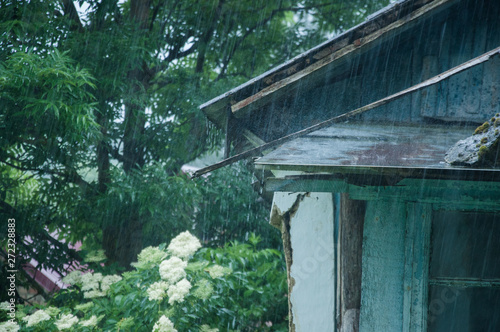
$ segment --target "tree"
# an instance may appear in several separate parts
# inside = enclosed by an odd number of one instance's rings
[[[20,252],[25,257],[37,256],[41,263],[60,271],[68,260],[80,258],[65,243],[49,236],[49,232],[57,230],[60,239],[70,241],[83,240],[86,248],[103,247],[110,261],[128,267],[145,244],[160,240],[153,230],[158,226],[164,232],[162,241],[168,240],[181,229],[203,224],[204,220],[197,215],[202,202],[200,186],[180,173],[181,166],[206,151],[217,148],[220,134],[207,124],[197,108],[199,104],[281,62],[331,33],[360,21],[367,12],[386,3],[386,0],[362,0],[341,4],[312,0],[295,1],[205,0],[178,1],[164,0],[34,1],[0,1],[0,101],[2,122],[6,130],[0,131],[2,202],[0,209],[3,222],[10,218],[19,219],[17,234]],[[25,191],[30,180],[34,190],[23,199],[16,198],[19,192]],[[24,245],[22,239],[29,234],[34,243]]]

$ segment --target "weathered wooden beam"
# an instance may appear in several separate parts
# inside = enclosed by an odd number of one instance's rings
[[[341,257],[340,261],[341,279],[341,332],[359,332],[359,314],[361,303],[362,255],[363,229],[366,207],[366,201],[351,200],[348,193],[341,194],[340,209],[340,243]]]
[[[364,106],[343,114],[334,117],[299,131],[280,138],[226,159],[217,163],[206,167],[194,172],[192,178],[195,178],[217,169],[231,164],[242,159],[258,156],[262,151],[274,148],[284,143],[315,131],[343,121],[388,103],[404,96],[410,93],[415,92],[438,83],[450,77],[487,61],[492,57],[500,54],[500,46],[494,49],[451,69],[413,86],[409,88],[396,93]]]
[[[295,176],[280,178],[266,178],[265,190],[273,192],[330,192],[349,193],[350,198],[356,200],[379,200],[383,198],[387,200],[415,201],[444,207],[448,205],[466,209],[470,207],[474,209],[481,209],[500,210],[500,183],[483,180],[472,181],[468,180],[425,179],[422,177],[414,179],[404,179],[393,185],[360,185],[350,184],[334,175],[330,176],[325,174],[313,176],[314,175]]]
[[[434,285],[452,287],[458,287],[462,288],[475,287],[500,288],[500,278],[487,279],[475,278],[464,278],[443,277],[439,278],[433,278],[429,279],[429,284]]]
[[[230,154],[231,140],[231,134],[230,130],[231,120],[231,106],[229,105],[228,104],[226,113],[227,111],[225,126],[225,140],[224,153],[224,157],[225,159],[229,158]]]
[[[242,133],[243,136],[255,147],[261,146],[262,145],[266,143],[266,142],[259,137],[254,133],[251,131],[247,129],[244,129]]]

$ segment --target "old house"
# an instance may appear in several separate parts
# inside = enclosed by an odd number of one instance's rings
[[[290,321],[290,331],[500,331],[500,174],[497,143],[500,133],[500,0],[409,0],[397,2],[370,17],[363,23],[201,106],[208,118],[226,130],[228,159],[205,172],[244,157],[254,157],[255,173],[265,191],[274,195],[270,223],[282,231],[288,270]]]

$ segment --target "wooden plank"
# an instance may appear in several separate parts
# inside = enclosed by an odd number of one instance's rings
[[[405,294],[404,301],[404,319],[403,331],[408,332],[419,332],[424,331],[427,324],[428,269],[430,246],[430,235],[431,227],[432,209],[430,204],[412,203],[407,203],[407,213],[408,217],[405,238],[405,273],[404,290]]]
[[[361,97],[361,105],[365,105],[380,99],[388,95],[387,91],[388,73],[386,63],[386,59],[390,59],[390,55],[383,53],[382,45],[378,45],[369,52],[363,55],[360,60],[360,63],[363,63],[363,71],[359,78],[362,82],[362,86],[359,90],[355,90]],[[386,114],[386,105],[381,105],[376,112],[365,113],[359,118],[363,121],[375,121]],[[392,47],[387,46],[390,50]]]
[[[397,41],[394,43],[399,46],[390,52],[395,61],[387,63],[388,80],[387,89],[387,94],[389,95],[395,93],[402,87],[407,87],[412,86],[412,66],[411,62],[412,50],[412,46],[408,45],[405,41],[398,39],[402,36],[399,36]],[[411,122],[411,94],[400,98],[386,105],[388,117],[395,119],[396,122]],[[413,40],[408,37],[407,36],[408,40]]]
[[[193,173],[192,178],[198,177],[209,172],[233,163],[239,160],[251,157],[257,156],[263,151],[280,145],[286,142],[313,132],[318,130],[346,120],[383,105],[411,93],[433,85],[453,76],[487,61],[495,55],[500,54],[500,46],[476,58],[470,60],[462,64],[421,83],[372,103],[338,116],[332,118],[294,133],[285,136],[224,160],[220,162],[201,169]]]
[[[406,224],[405,241],[405,257],[404,280],[403,289],[404,293],[403,298],[403,328],[402,332],[410,332],[411,318],[410,312],[412,303],[412,295],[413,275],[414,241],[416,235],[414,218],[412,218],[413,212],[409,207],[413,206],[412,204],[408,204],[411,205],[407,208],[408,212],[408,220]]]
[[[490,116],[500,112],[500,57],[496,57],[484,64],[484,72],[482,85],[481,100],[481,108],[490,113]]]
[[[245,129],[242,131],[242,135],[255,147],[261,146],[262,145],[266,143],[266,142],[259,137],[254,133],[251,131],[247,129]]]
[[[341,279],[341,332],[350,332],[359,331],[359,313],[361,302],[362,255],[363,227],[366,208],[366,201],[350,200],[348,194],[342,194],[340,202],[340,218],[341,228],[340,243],[341,257],[340,261]]]
[[[450,45],[453,38],[453,32],[451,28],[451,22],[448,21],[444,22],[441,28],[439,39],[440,40],[439,45],[438,59],[439,61],[439,71],[441,72],[451,67],[449,62],[450,52]],[[446,117],[448,104],[447,105],[448,97],[448,80],[438,83],[438,94],[435,115],[442,118]]]
[[[423,40],[422,45],[419,51],[422,52],[422,79],[425,80],[441,72],[439,69],[439,49],[440,47],[439,28],[431,28],[432,24],[428,24],[424,29],[422,39]],[[425,89],[420,92],[421,98],[421,115],[425,117],[431,117],[435,116],[438,97],[438,93],[439,85],[434,85]]]
[[[290,94],[289,90],[295,88],[301,79],[307,76],[311,76],[311,81],[313,81],[311,75],[328,66],[337,60],[347,55],[357,55],[376,45],[373,45],[376,40],[379,46],[383,42],[394,36],[396,31],[401,32],[409,29],[417,23],[418,19],[422,18],[431,11],[444,5],[450,5],[450,0],[436,0],[418,9],[407,16],[392,23],[387,26],[372,33],[323,58],[302,70],[277,82],[238,102],[232,106],[232,111],[235,116],[239,118],[244,116],[253,110],[261,107],[268,103],[274,98],[280,95]]]
[[[468,278],[456,278],[448,277],[446,278],[442,277],[440,278],[431,278],[428,282],[432,285],[446,286],[453,287],[465,288],[474,287],[483,287],[492,288],[490,287],[500,288],[500,278],[490,279]]]
[[[420,92],[421,98],[421,112],[422,116],[427,117],[434,117],[435,115],[437,101],[438,95],[438,85],[434,85],[425,89]],[[422,75],[425,80],[434,75],[434,73],[438,73],[438,57],[435,55],[427,55],[422,58]]]
[[[491,110],[481,107],[481,97],[482,87],[484,72],[484,65],[479,65],[467,73],[468,85],[466,99],[465,111],[473,115],[471,120],[476,122],[483,123],[483,119],[486,119],[490,117],[494,114]],[[487,25],[485,21],[477,14],[481,12],[475,12],[472,20],[479,22],[474,28],[474,32],[471,52],[473,57],[486,52]]]
[[[403,287],[405,259],[404,254],[404,247],[406,223],[406,208],[404,203],[390,200],[368,201],[363,234],[362,287],[360,321],[360,331],[367,332],[394,331],[402,331],[403,323]]]
[[[413,36],[412,41],[413,44],[416,45],[412,50],[411,57],[412,75],[411,79],[412,81],[412,85],[416,85],[423,81],[422,76],[423,73],[422,68],[422,56],[423,52],[421,51],[422,45],[421,40],[422,36],[420,35]],[[421,117],[421,93],[414,93],[410,95],[411,97],[411,112],[410,110],[411,121],[417,123]]]
[[[363,80],[361,75],[358,75],[358,71],[360,70],[360,56],[350,63],[350,74],[348,78],[343,81],[342,89],[340,91],[332,93],[331,97],[332,101],[336,99],[334,108],[336,108],[336,114],[340,114],[346,110],[354,109],[359,107],[363,105],[361,102],[361,95],[358,91],[363,91],[362,88]]]
[[[231,132],[230,128],[231,122],[231,114],[230,107],[228,104],[226,113],[227,113],[226,117],[225,130],[225,136],[224,155],[224,159],[229,158],[230,154],[231,140]]]
[[[492,115],[500,112],[500,57],[497,57],[489,61],[484,64],[484,70],[481,95],[481,108],[487,111]],[[488,24],[487,39],[487,48],[489,49],[496,46],[492,45],[500,45],[500,24]],[[497,20],[500,15],[500,2],[489,2],[489,8],[487,8],[490,13],[488,20]]]
[[[349,193],[350,199],[362,200],[395,199],[434,204],[436,208],[448,210],[462,210],[471,208],[485,210],[485,209],[500,210],[500,184],[495,182],[477,181],[442,180],[404,179],[391,186],[375,183],[371,185],[355,184],[350,183],[339,175],[319,175],[311,176],[304,175],[282,178],[272,178],[266,179],[265,191],[286,191],[295,192],[304,191]]]
[[[463,72],[449,79],[448,84],[447,117],[460,120],[466,120],[478,113],[478,109],[474,109],[474,104],[469,105],[467,89],[471,89],[470,82],[469,72]],[[466,28],[464,27],[470,20],[469,16],[473,14],[466,10],[462,10],[457,13],[457,16],[451,23],[453,27],[453,34],[456,38],[452,38],[450,53],[450,64],[455,65],[461,63],[466,59],[472,58],[473,28]],[[477,96],[473,96],[478,100]]]

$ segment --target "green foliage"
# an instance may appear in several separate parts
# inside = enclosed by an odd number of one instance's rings
[[[281,233],[269,225],[269,217],[270,205],[264,201],[252,187],[253,174],[242,164],[236,164],[224,169],[215,171],[206,178],[201,178],[197,180],[201,196],[198,206],[199,211],[196,215],[195,224],[195,230],[198,237],[212,246],[221,246],[230,241],[246,241],[252,231],[262,235],[261,245],[270,248],[281,248]]]
[[[0,104],[2,108],[0,115],[0,141],[2,153],[2,160],[8,158],[13,162],[22,163],[31,168],[39,167],[48,161],[53,162],[56,166],[62,163],[71,163],[70,158],[81,152],[83,144],[92,144],[96,139],[98,132],[97,124],[94,119],[95,102],[90,90],[95,87],[87,70],[82,69],[71,60],[66,54],[61,54],[58,50],[55,50],[43,57],[32,52],[17,52],[0,65]],[[28,158],[15,160],[24,154],[17,151],[7,152],[12,148],[21,149]]]
[[[341,4],[315,0],[266,2],[245,0],[208,1],[204,0],[175,1],[171,0],[134,1],[94,0],[76,2],[86,11],[78,11],[74,1],[0,0],[0,175],[0,239],[6,230],[5,222],[9,217],[17,220],[18,266],[34,258],[43,266],[64,273],[65,264],[83,259],[66,244],[83,241],[83,255],[92,250],[105,249],[109,264],[126,268],[144,246],[167,241],[184,228],[192,230],[210,245],[221,246],[227,241],[247,239],[251,232],[258,232],[263,236],[262,245],[277,248],[280,242],[274,229],[266,230],[267,208],[250,188],[251,175],[239,167],[222,170],[196,182],[190,181],[181,171],[181,167],[206,152],[218,149],[221,133],[208,124],[198,105],[266,70],[362,19],[367,12],[386,4],[387,0],[358,0]],[[0,273],[6,273],[5,265],[0,263]],[[26,274],[17,279],[30,281]],[[22,241],[28,235],[33,242]],[[49,235],[56,232],[58,239]]]
[[[91,92],[94,87],[91,76],[65,54],[53,49],[42,56],[31,51],[14,53],[0,64],[0,182],[1,203],[0,239],[7,239],[7,219],[12,218],[16,219],[16,247],[19,257],[16,261],[18,268],[33,257],[44,267],[59,270],[71,259],[77,259],[78,255],[71,253],[66,244],[53,240],[49,233],[58,230],[64,232],[76,219],[69,213],[74,206],[75,198],[80,198],[80,189],[74,185],[82,179],[76,171],[91,155],[88,146],[94,144],[99,139],[99,130],[94,118],[95,100]],[[23,241],[23,235],[31,235],[31,241]],[[1,263],[1,276],[5,277],[5,266]]]
[[[191,286],[188,293],[182,296],[176,301],[171,301],[177,292],[169,287],[156,293],[157,297],[150,291],[153,284],[160,282],[170,283],[161,272],[163,263],[174,257],[171,250],[174,242],[166,249],[165,243],[158,248],[147,248],[133,271],[123,273],[121,281],[115,282],[121,278],[110,277],[114,282],[108,290],[94,298],[87,298],[92,289],[107,289],[105,278],[96,273],[86,275],[93,277],[85,279],[81,276],[71,276],[65,281],[76,284],[72,288],[62,291],[54,297],[49,307],[18,307],[17,319],[22,327],[21,331],[59,331],[55,324],[63,315],[72,315],[78,318],[79,322],[71,327],[71,331],[89,331],[93,330],[114,331],[152,331],[154,326],[162,316],[167,316],[178,331],[202,331],[213,327],[221,330],[256,331],[287,331],[287,297],[286,276],[283,259],[280,252],[272,249],[257,250],[260,238],[252,234],[247,244],[235,242],[216,249],[206,248],[199,250],[189,261],[178,279],[185,278]],[[48,313],[51,317],[29,327],[26,326],[30,320],[28,316],[41,309]],[[81,325],[83,321],[90,320],[93,315],[98,322],[96,327],[86,327]],[[99,280],[97,285],[93,280]]]

